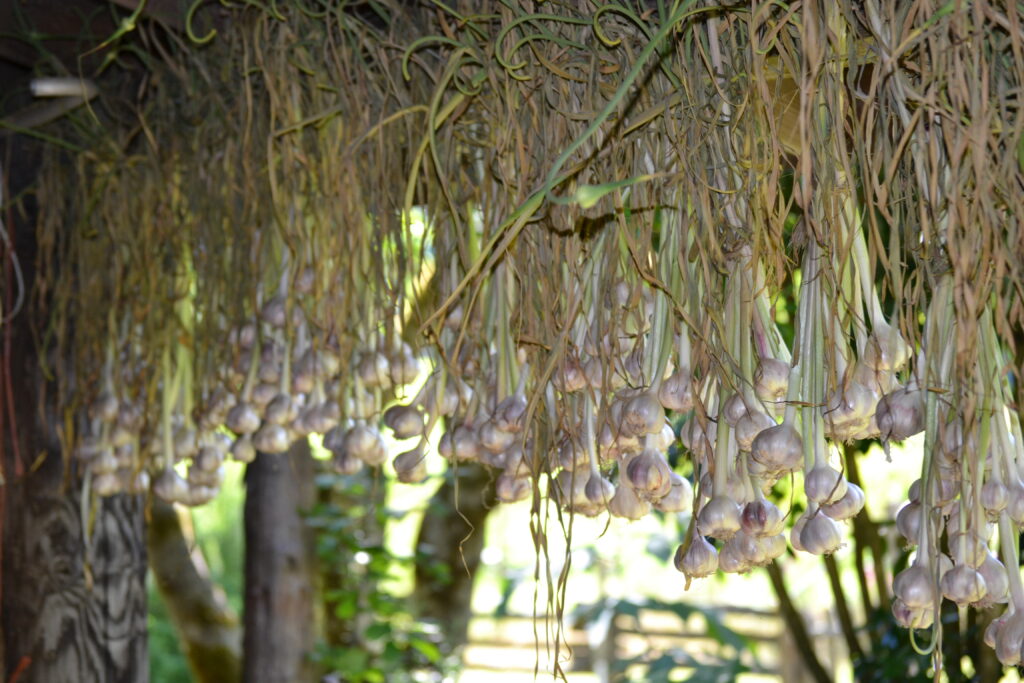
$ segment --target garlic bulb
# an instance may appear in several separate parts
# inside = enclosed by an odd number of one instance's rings
[[[495,485],[496,497],[503,502],[508,503],[520,501],[529,497],[532,490],[532,484],[530,478],[513,476],[508,473],[504,473],[498,476]]]
[[[160,498],[168,503],[181,502],[187,500],[189,488],[187,482],[172,468],[166,468],[159,474],[153,482],[153,492]]]
[[[332,455],[332,467],[336,473],[344,475],[353,475],[361,471],[364,466],[364,462],[352,454],[343,450]]]
[[[740,532],[736,534],[724,543],[718,554],[718,568],[725,573],[743,573],[747,571],[751,568],[751,564],[747,559],[744,549],[745,542],[750,539]]]
[[[664,409],[655,395],[650,392],[644,392],[628,400],[623,408],[622,413],[621,430],[628,435],[637,436],[642,436],[659,432],[664,424]]]
[[[895,576],[893,583],[894,595],[898,598],[908,607],[913,609],[920,608],[931,609],[934,605],[936,596],[929,569],[925,562],[915,561],[912,565]]]
[[[620,481],[613,496],[608,503],[608,509],[613,516],[637,521],[650,512],[650,503],[640,498],[627,481]]]
[[[415,406],[407,405],[393,405],[385,411],[382,418],[383,423],[392,430],[395,438],[400,440],[422,436],[425,427],[423,415]]]
[[[419,483],[425,480],[427,476],[426,461],[422,446],[418,446],[410,450],[401,453],[394,459],[393,464],[399,481],[403,483]]]
[[[251,437],[247,434],[236,439],[233,443],[230,449],[231,456],[236,462],[245,463],[250,463],[256,458],[256,450],[252,442]]]
[[[987,591],[984,597],[976,602],[978,608],[982,609],[1008,601],[1009,579],[1006,567],[993,554],[989,553],[977,570],[984,580]]]
[[[701,534],[723,540],[727,540],[741,528],[740,509],[736,502],[730,498],[720,495],[715,495],[703,506],[698,515],[698,524]]]
[[[846,481],[840,472],[823,463],[814,467],[805,477],[804,488],[808,499],[819,504],[833,503],[840,500],[846,493],[848,486]]]
[[[925,607],[910,607],[898,598],[893,601],[892,608],[892,613],[896,622],[902,627],[912,629],[925,629],[930,627],[934,620],[934,606],[930,605]]]
[[[865,496],[863,490],[858,486],[847,481],[846,486],[846,491],[842,498],[835,502],[821,505],[821,509],[824,514],[837,521],[841,521],[853,518],[862,510],[865,504]]]
[[[942,577],[940,581],[940,588],[943,596],[960,606],[965,606],[980,601],[986,594],[988,590],[984,579],[980,573],[972,567],[960,563]]]
[[[606,507],[615,493],[615,487],[609,480],[595,473],[590,476],[585,485],[584,491],[586,497],[591,504],[602,507]]]
[[[517,392],[500,402],[494,412],[494,423],[497,429],[503,432],[514,434],[522,430],[528,403],[525,395]]]
[[[234,433],[240,435],[250,434],[256,431],[260,425],[260,418],[254,407],[247,403],[240,403],[231,409],[228,413],[226,421],[226,426]]]
[[[280,454],[287,451],[290,444],[290,440],[287,431],[279,424],[266,423],[252,436],[252,442],[257,451],[265,453],[276,454]]]
[[[755,437],[751,445],[751,457],[769,471],[774,472],[788,472],[800,468],[803,463],[803,443],[799,433],[791,424],[783,423],[763,430]]]
[[[722,412],[728,424],[732,427],[736,427],[739,421],[748,414],[748,409],[741,394],[735,393],[730,396],[724,403]]]
[[[664,496],[654,501],[654,506],[659,510],[663,512],[681,512],[690,509],[693,504],[693,488],[689,481],[675,472],[670,472],[671,487],[668,493]]]
[[[800,533],[800,543],[804,550],[814,555],[826,555],[835,552],[842,544],[842,539],[839,527],[835,521],[823,514],[815,514],[807,519]]]
[[[990,479],[983,484],[980,493],[980,502],[985,511],[988,518],[993,521],[999,518],[999,513],[1006,509],[1009,503],[1009,491],[1003,483],[995,479]]]
[[[776,426],[776,422],[768,415],[759,409],[748,411],[736,424],[736,439],[740,450],[749,452],[753,445],[754,440],[761,432]]]
[[[626,477],[638,496],[652,501],[669,494],[672,484],[671,475],[672,471],[664,457],[652,449],[646,449],[639,455],[630,459],[625,469]]]
[[[922,511],[921,504],[917,502],[909,502],[900,509],[896,516],[896,527],[907,543],[915,546],[918,542],[922,517]]]
[[[771,403],[781,402],[785,400],[789,382],[790,366],[783,361],[772,358],[763,358],[755,371],[753,379],[755,394],[760,400]]]
[[[691,378],[689,368],[685,367],[679,367],[670,376],[663,381],[658,391],[658,400],[665,409],[679,413],[686,413],[693,409],[694,404],[691,387]]]
[[[714,547],[702,536],[698,534],[692,540],[688,547],[684,545],[678,546],[674,559],[674,566],[688,578],[702,578],[713,574],[718,568],[718,554]]]
[[[1005,666],[1015,666],[1020,664],[1024,645],[1024,611],[1017,610],[1011,615],[1004,617],[1001,626],[997,629],[994,640],[997,659]]]
[[[375,428],[362,424],[357,424],[344,433],[340,449],[355,456],[370,466],[379,466],[387,459],[387,453],[382,438]]]
[[[887,394],[880,399],[875,410],[875,419],[882,438],[888,441],[901,441],[924,430],[924,393],[921,389],[900,388]]]
[[[781,533],[784,527],[784,519],[781,512],[775,504],[763,498],[746,503],[743,507],[740,518],[741,528],[747,534],[753,537],[775,536]]]
[[[499,453],[503,452],[512,446],[516,438],[515,434],[499,428],[495,421],[489,420],[480,426],[477,432],[477,436],[479,443],[484,449],[493,453]]]
[[[587,384],[587,377],[578,359],[570,355],[566,355],[562,363],[556,370],[551,380],[554,387],[559,391],[563,393],[572,393],[582,390]]]

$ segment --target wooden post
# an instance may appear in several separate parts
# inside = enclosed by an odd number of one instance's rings
[[[313,535],[302,517],[302,511],[310,509],[315,502],[314,469],[308,442],[297,441],[286,455],[259,454],[246,472],[245,533],[246,547],[243,658],[243,680],[247,683],[287,683],[317,680],[309,656],[313,648],[315,636],[314,621],[315,565]]]

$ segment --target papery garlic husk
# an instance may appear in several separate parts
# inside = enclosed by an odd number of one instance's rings
[[[294,403],[290,395],[283,393],[278,393],[267,405],[264,411],[264,420],[269,423],[279,425],[284,425],[296,418],[296,411]]]
[[[799,433],[792,425],[784,423],[763,430],[756,436],[751,445],[751,458],[771,471],[776,472],[789,472],[800,468],[803,463],[803,443]]]
[[[874,413],[877,402],[877,398],[871,390],[856,382],[849,382],[846,386],[837,388],[831,395],[827,401],[827,408],[824,412],[826,435],[837,441],[846,441],[867,427]]]
[[[150,487],[150,474],[144,470],[140,470],[136,472],[129,470],[121,470],[119,473],[121,480],[121,485],[125,492],[131,495],[140,495],[146,493]]]
[[[590,387],[598,391],[603,391],[606,389],[617,391],[625,386],[625,379],[618,373],[614,369],[611,365],[606,366],[600,357],[594,356],[587,360],[583,366],[586,379]]]
[[[689,481],[675,472],[671,472],[670,477],[672,484],[669,492],[664,496],[654,501],[654,506],[659,510],[663,512],[681,512],[692,508],[693,504],[693,488]]]
[[[982,599],[988,591],[984,579],[976,569],[960,563],[942,577],[940,581],[940,588],[943,596],[960,606],[966,606]]]
[[[334,428],[338,424],[341,415],[339,406],[336,402],[328,400],[321,403],[308,409],[306,420],[312,432],[324,434]]]
[[[532,481],[527,477],[518,477],[508,473],[504,473],[498,476],[495,485],[495,490],[497,498],[501,501],[507,503],[511,503],[523,500],[530,496],[532,489]]]
[[[1006,567],[993,555],[989,553],[984,561],[977,570],[985,582],[987,592],[982,599],[975,601],[974,607],[982,610],[997,604],[1006,603],[1008,599],[1009,579]]]
[[[479,459],[481,448],[479,438],[475,429],[469,424],[464,423],[455,428],[452,438],[452,449],[456,459],[462,461],[474,461]]]
[[[388,408],[383,415],[382,422],[393,431],[394,438],[399,440],[422,436],[425,427],[423,415],[415,406],[407,405],[395,405]]]
[[[245,463],[250,463],[255,459],[257,452],[252,442],[250,435],[246,434],[236,439],[233,443],[230,449],[230,453],[232,457],[236,462]]]
[[[292,393],[296,395],[301,394],[309,394],[315,389],[315,378],[312,372],[303,372],[293,371],[291,378],[291,382],[290,389]]]
[[[677,549],[674,559],[674,566],[688,578],[703,578],[716,572],[718,568],[718,554],[713,545],[698,533],[687,547],[681,544]]]
[[[740,507],[735,501],[728,497],[721,495],[715,495],[703,506],[698,515],[698,526],[702,535],[708,536],[722,540],[727,540],[741,528],[740,515]]]
[[[116,420],[119,412],[119,405],[116,397],[110,391],[104,391],[89,405],[88,412],[90,419],[106,423],[110,423]]]
[[[174,431],[173,439],[174,455],[177,460],[192,458],[198,451],[198,445],[197,436],[195,430],[188,427],[180,427]]]
[[[654,394],[650,392],[644,392],[631,398],[622,409],[622,419],[619,428],[628,435],[635,436],[643,436],[649,434],[654,434],[660,431],[665,420],[663,407]]]
[[[772,358],[763,358],[755,371],[753,379],[755,394],[760,400],[770,403],[777,403],[785,400],[788,389],[790,366],[783,361]]]
[[[477,436],[480,446],[491,453],[499,453],[503,452],[512,446],[516,439],[516,434],[501,430],[493,420],[488,420],[481,425],[477,431]]]
[[[220,468],[224,458],[224,453],[220,448],[209,446],[203,446],[193,459],[193,468],[205,472],[212,472]]]
[[[897,598],[893,601],[891,610],[895,621],[901,626],[905,628],[916,629],[924,629],[928,628],[933,624],[934,618],[934,606],[930,605],[925,607],[917,608],[913,608],[908,606],[901,600]]]
[[[365,387],[370,388],[379,387],[386,388],[391,385],[390,368],[390,363],[384,354],[376,352],[364,352],[359,355],[356,365],[356,372]]]
[[[109,441],[111,446],[116,448],[132,444],[136,439],[137,434],[131,431],[120,423],[116,423],[110,431]],[[223,421],[217,423],[218,427]]]
[[[730,426],[735,428],[739,421],[748,414],[748,409],[741,394],[734,392],[724,403],[722,413],[726,421]]]
[[[528,405],[526,395],[515,393],[501,401],[497,406],[494,412],[493,422],[499,430],[512,434],[520,432],[523,426],[523,422]]]
[[[560,443],[558,450],[558,464],[566,470],[572,471],[578,468],[582,469],[589,465],[589,454],[585,447],[574,439],[570,437],[566,437]]]
[[[223,482],[223,468],[219,467],[211,471],[207,471],[201,470],[193,466],[188,469],[188,473],[187,480],[191,487],[201,486],[215,489],[219,489]]]
[[[746,503],[742,509],[740,519],[741,528],[747,534],[754,537],[776,536],[784,530],[784,517],[776,505],[770,501],[762,498]]]
[[[842,544],[841,531],[837,523],[829,517],[823,514],[816,514],[808,518],[800,533],[800,544],[806,552],[817,555],[827,555],[837,551]]]
[[[190,486],[187,497],[182,503],[188,506],[193,507],[204,505],[214,499],[218,492],[218,488],[201,485]]]
[[[987,545],[983,539],[972,529],[964,533],[956,532],[948,535],[948,544],[951,555],[958,558],[960,562],[976,568],[982,564],[989,553]]]
[[[265,423],[252,437],[252,442],[257,451],[265,453],[278,454],[286,452],[290,444],[290,440],[287,432],[281,425],[269,423]]]
[[[679,413],[686,413],[693,409],[694,404],[691,385],[691,377],[689,368],[684,366],[676,369],[671,375],[662,382],[658,392],[658,400],[665,409]]]
[[[910,502],[901,507],[896,516],[896,525],[897,529],[909,546],[918,544],[922,514],[921,504],[916,502]]]
[[[106,474],[115,472],[119,468],[119,463],[112,448],[104,448],[90,461],[89,465],[90,469],[94,475]]]
[[[735,543],[736,539],[745,540],[749,540],[740,533],[738,533],[725,542],[718,554],[718,568],[725,573],[743,573],[749,571],[752,565],[744,555],[744,551],[740,544]]]
[[[587,386],[587,378],[582,366],[578,359],[570,355],[566,355],[563,361],[555,371],[551,380],[553,386],[559,391],[563,393],[572,393],[580,390]]]
[[[586,485],[590,475],[581,470],[575,472],[562,469],[555,478],[553,487],[557,492],[557,499],[564,509],[571,509],[588,516],[595,514],[601,509],[589,502],[586,493]]]
[[[626,466],[625,471],[627,479],[639,497],[653,501],[668,494],[672,486],[671,469],[664,457],[658,452],[651,449],[645,449],[641,454],[631,459]]]
[[[389,372],[391,381],[394,385],[399,386],[407,385],[413,383],[418,377],[421,371],[421,366],[420,361],[416,358],[408,347],[390,357],[389,362]]]
[[[659,452],[668,452],[669,448],[675,443],[676,439],[675,433],[670,423],[666,420],[663,424],[661,430],[646,437],[645,446]]]
[[[837,521],[841,521],[853,518],[862,510],[865,504],[865,495],[862,489],[854,483],[847,482],[846,487],[846,491],[843,496],[836,502],[822,505],[821,509],[824,514]]]
[[[763,431],[776,426],[776,422],[767,414],[758,409],[749,412],[737,422],[735,434],[738,446],[741,451],[750,451],[756,437]]]
[[[94,475],[91,482],[91,489],[94,494],[101,497],[107,497],[112,496],[121,492],[123,488],[123,482],[113,471]]]
[[[348,430],[345,434],[342,441],[342,450],[351,453],[370,466],[377,466],[383,464],[387,458],[387,452],[382,437],[376,429],[367,425],[357,424]]]
[[[695,414],[684,424],[680,430],[679,438],[686,449],[696,454],[701,454],[714,451],[717,433],[717,424],[709,421],[706,432]]]
[[[608,504],[608,508],[612,516],[637,521],[650,512],[650,503],[640,498],[628,483],[621,480]]]
[[[895,441],[901,441],[924,430],[924,394],[923,390],[903,387],[888,393],[879,400],[875,412],[875,417],[880,434],[884,440]]]
[[[996,639],[997,632],[1003,627],[1006,619],[1012,612],[1012,607],[1011,610],[1004,613],[990,622],[983,633],[983,641],[989,648],[995,649]]]
[[[497,469],[504,469],[506,466],[506,459],[508,451],[498,453],[494,453],[485,449],[481,449],[478,455],[478,459],[480,463]]]
[[[427,476],[426,459],[422,447],[418,446],[395,457],[393,464],[398,480],[403,483],[419,483],[425,480]]]
[[[363,461],[347,451],[343,450],[339,452],[333,453],[331,461],[332,469],[337,473],[343,475],[354,475],[361,471],[365,464]]]
[[[1007,487],[999,481],[994,479],[990,479],[983,484],[980,493],[980,502],[985,511],[988,518],[993,521],[999,518],[999,514],[1009,505],[1009,491]]]
[[[259,415],[253,407],[248,403],[240,403],[227,412],[227,419],[224,424],[233,432],[240,435],[245,434],[250,434],[259,429],[260,420]]]
[[[590,503],[597,506],[606,507],[615,493],[615,487],[609,480],[597,474],[591,474],[585,486],[585,494]]]
[[[930,568],[924,563],[915,561],[912,565],[896,575],[893,581],[893,589],[895,597],[899,598],[907,607],[914,609],[933,608],[936,597],[935,587],[932,582]]]
[[[766,564],[782,556],[786,551],[787,547],[786,538],[784,534],[780,532],[779,534],[761,537],[757,540],[762,544]]]
[[[1005,666],[1015,666],[1021,663],[1022,651],[1024,644],[1024,611],[1016,611],[1011,615],[1004,617],[1001,627],[995,633],[995,648],[997,659]]]
[[[808,516],[806,512],[796,519],[796,521],[790,531],[790,543],[795,550],[800,551],[806,551],[800,540],[802,532],[808,520]]]
[[[899,370],[910,358],[912,351],[898,330],[887,323],[872,332],[868,339],[862,359],[865,365],[876,370],[894,372]]]
[[[260,312],[260,316],[263,321],[276,328],[283,328],[287,321],[287,310],[285,297],[281,295],[277,295],[264,303]]]
[[[841,499],[846,493],[848,485],[842,473],[825,464],[816,465],[805,477],[804,486],[806,497],[811,501],[821,504],[833,503]]]
[[[167,503],[184,502],[188,497],[189,488],[187,482],[172,468],[166,468],[157,476],[153,482],[153,493]]]

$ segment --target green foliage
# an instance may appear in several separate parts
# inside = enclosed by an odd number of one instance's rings
[[[324,473],[317,476],[317,485],[321,490],[320,502],[307,514],[307,522],[316,532],[316,547],[319,561],[330,570],[323,596],[325,608],[336,625],[328,639],[319,643],[313,655],[315,661],[339,679],[353,683],[400,683],[423,679],[423,672],[439,674],[453,666],[442,657],[436,631],[416,619],[405,596],[395,595],[387,586],[399,569],[410,567],[418,559],[395,557],[380,541],[390,513],[383,504],[374,505],[369,498],[371,492],[360,477]]]

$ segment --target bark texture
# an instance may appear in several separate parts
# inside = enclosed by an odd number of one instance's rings
[[[442,642],[453,652],[465,644],[471,615],[471,597],[484,540],[486,517],[496,504],[492,474],[479,464],[459,465],[457,476],[450,473],[432,497],[423,518],[417,541],[416,583],[414,597],[421,618],[436,622],[445,636]]]
[[[241,680],[241,629],[238,618],[228,605],[222,591],[212,582],[201,553],[195,549],[189,519],[177,508],[154,497],[151,504],[148,540],[149,562],[157,586],[166,604],[194,679],[198,683],[236,683]]]
[[[315,643],[314,604],[316,573],[313,535],[302,516],[302,512],[311,508],[316,498],[313,476],[314,468],[308,444],[300,440],[284,455],[259,454],[246,473],[245,533],[246,545],[245,570],[246,574],[243,655],[243,680],[247,683],[288,683],[317,680],[309,658]]]

